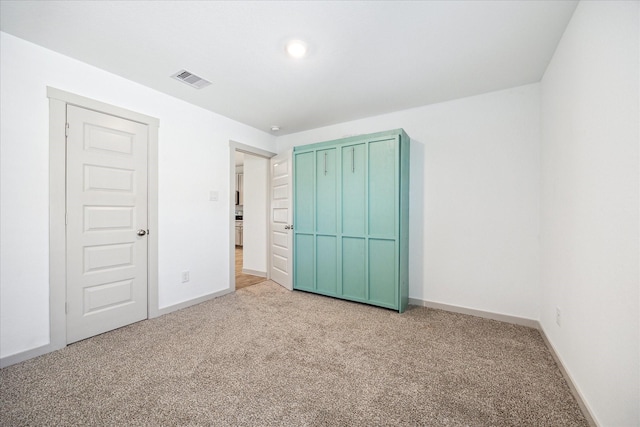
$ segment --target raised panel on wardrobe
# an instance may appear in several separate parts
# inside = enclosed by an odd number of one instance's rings
[[[375,236],[386,236],[393,237],[396,233],[396,224],[398,205],[397,181],[398,165],[396,142],[395,138],[386,140],[376,141],[369,143],[369,207],[368,211],[369,217],[369,234]]]
[[[316,218],[317,223],[316,230],[319,233],[336,235],[337,231],[337,181],[336,158],[336,148],[330,149],[318,150],[316,154]]]
[[[365,228],[366,222],[366,164],[365,160],[366,148],[365,143],[342,147],[342,231],[343,235],[352,236],[362,236],[366,233]]]
[[[295,154],[295,168],[294,172],[295,176],[294,195],[295,199],[294,220],[295,229],[304,232],[310,233],[314,231],[315,206],[314,199],[314,152]]]
[[[316,239],[317,243],[316,260],[316,290],[323,293],[334,295],[337,293],[337,238],[334,236],[326,236],[318,235]]]
[[[397,272],[396,241],[383,239],[369,239],[369,297],[370,301],[383,305],[395,307],[397,300],[397,285],[398,281]]]
[[[294,242],[294,257],[295,261],[294,278],[295,287],[299,289],[310,290],[314,290],[314,267],[315,261],[314,236],[310,234],[296,234]]]
[[[342,295],[348,297],[359,299],[366,299],[367,295],[366,266],[365,246],[366,242],[366,238],[357,238],[343,237],[342,242]]]

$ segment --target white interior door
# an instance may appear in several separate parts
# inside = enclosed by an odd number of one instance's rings
[[[292,281],[292,206],[292,149],[284,153],[270,158],[270,198],[271,202],[270,215],[270,279],[290,290],[293,290]]]
[[[147,168],[148,130],[146,125],[109,115],[69,105],[67,111],[67,269],[67,342],[71,343],[92,336],[147,318]]]

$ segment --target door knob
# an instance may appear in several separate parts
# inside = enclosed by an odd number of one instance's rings
[[[143,229],[141,229],[137,231],[137,235],[140,236],[145,236],[147,233],[147,231]]]
[[[285,225],[285,230],[293,229],[293,225]]]

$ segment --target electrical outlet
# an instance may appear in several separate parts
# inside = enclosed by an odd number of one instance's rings
[[[190,278],[190,274],[189,271],[183,271],[181,275],[182,284],[183,283],[189,282]]]
[[[561,312],[559,308],[557,306],[556,309],[556,322],[558,326],[561,326]]]

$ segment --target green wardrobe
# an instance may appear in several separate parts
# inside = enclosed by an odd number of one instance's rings
[[[293,285],[294,289],[381,306],[403,312],[408,304],[408,280],[409,138],[401,129],[294,147],[294,226]]]

